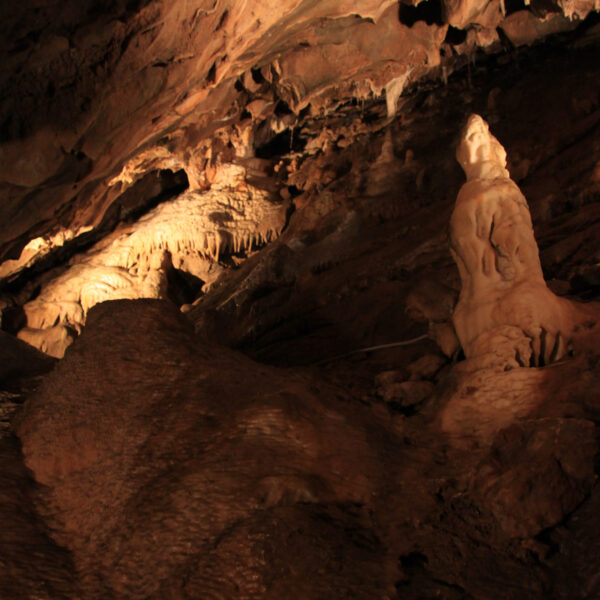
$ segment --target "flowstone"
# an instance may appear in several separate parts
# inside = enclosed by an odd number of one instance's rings
[[[598,309],[588,305],[582,305],[557,296],[547,287],[543,274],[527,201],[506,168],[506,151],[489,130],[487,123],[478,115],[471,115],[463,132],[456,156],[468,179],[460,190],[450,222],[450,240],[451,252],[459,270],[462,288],[453,316],[455,329],[467,358],[476,358],[487,366],[500,365],[506,368],[522,366],[543,366],[558,360],[573,350],[574,341],[598,320]]]
[[[167,298],[168,272],[174,268],[202,280],[207,288],[220,272],[219,259],[225,253],[246,253],[276,238],[286,223],[288,203],[274,202],[270,193],[246,183],[246,171],[238,165],[229,164],[221,166],[210,191],[190,190],[172,201],[160,205],[150,211],[132,226],[125,228],[108,243],[101,242],[83,255],[74,258],[69,269],[45,285],[38,296],[23,306],[28,325],[18,333],[20,338],[52,356],[62,358],[66,349],[85,324],[87,312],[95,305],[108,300],[148,298]]]

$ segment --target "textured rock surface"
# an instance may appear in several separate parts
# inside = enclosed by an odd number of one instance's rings
[[[32,479],[30,473],[23,464],[18,442],[13,437],[4,437],[4,431],[0,431],[0,517],[2,521],[2,529],[0,537],[0,592],[3,597],[26,600],[36,598],[47,600],[56,599],[64,600],[76,597],[78,588],[74,575],[74,567],[67,551],[59,547],[52,537],[52,533],[38,512],[42,505],[39,498],[39,488]]]
[[[552,370],[520,369],[493,377],[499,400],[482,390],[480,403],[466,409],[482,383],[492,386],[490,371],[476,384],[470,375],[459,370],[438,388],[421,413],[409,419],[395,417],[379,406],[352,402],[353,392],[317,380],[314,373],[299,374],[257,364],[230,350],[200,341],[172,305],[162,301],[113,301],[93,308],[86,329],[19,416],[16,431],[22,443],[25,463],[44,490],[40,497],[53,538],[73,561],[82,597],[203,597],[278,598],[292,585],[300,599],[333,596],[422,598],[423,590],[446,597],[507,598],[543,597],[547,590],[561,591],[552,573],[551,541],[535,537],[560,525],[586,499],[595,483],[594,467],[598,444],[593,419],[598,410],[598,374],[582,361],[558,364]],[[497,589],[498,578],[510,578],[511,588]],[[557,379],[574,382],[557,393]],[[464,405],[464,418],[458,418],[456,407]],[[454,421],[440,420],[437,415],[451,414]]]
[[[271,198],[269,193],[247,185],[243,168],[229,165],[220,169],[210,190],[203,193],[190,191],[150,211],[132,226],[116,232],[109,241],[104,240],[76,260],[68,270],[45,285],[36,298],[24,305],[27,326],[18,333],[20,338],[53,356],[61,358],[74,337],[69,330],[80,331],[90,308],[99,302],[122,298],[166,298],[169,270],[176,269],[198,280],[200,284],[210,284],[219,275],[218,261],[223,253],[239,255],[250,251],[276,238],[286,223],[288,204]]]
[[[108,185],[122,169],[136,163],[138,176],[164,157],[186,169],[191,180],[210,181],[210,170],[234,148],[237,155],[247,156],[295,126],[303,109],[317,115],[351,99],[361,102],[386,94],[390,115],[397,107],[399,94],[412,80],[449,74],[480,46],[497,51],[502,48],[495,28],[503,26],[505,5],[499,0],[476,2],[472,0],[428,2],[416,7],[387,0],[316,2],[293,0],[277,3],[265,0],[250,3],[231,0],[206,0],[198,3],[164,0],[116,1],[100,6],[91,0],[57,6],[52,3],[28,1],[4,4],[1,16],[7,34],[1,42],[4,59],[0,83],[0,181],[3,197],[0,234],[0,257],[15,259],[30,240],[64,230],[68,236],[99,226],[120,195]],[[531,28],[538,28],[542,34],[562,29],[546,23],[555,10],[576,22],[598,7],[593,0],[560,1],[556,7],[534,6],[515,13],[531,15],[525,20],[507,16],[506,35],[517,44],[532,39]],[[448,35],[449,25],[461,31]]]
[[[19,599],[42,598],[46,599],[57,598],[63,599],[70,598],[77,588],[73,575],[73,565],[67,552],[58,546],[39,511],[43,504],[38,495],[40,490],[23,463],[18,440],[12,435],[11,420],[25,398],[39,386],[41,378],[53,368],[56,361],[4,332],[0,332],[0,571],[0,593],[1,597]]]
[[[596,301],[600,292],[600,83],[597,15],[580,22],[594,2],[519,5],[499,2],[234,2],[229,0],[56,3],[26,0],[2,5],[4,61],[0,97],[0,254],[2,329],[59,345],[77,334],[89,308],[89,322],[58,363],[4,335],[0,411],[0,597],[54,600],[248,598],[501,599],[594,598],[600,596],[598,454],[600,411],[598,346],[594,328],[576,353],[544,367],[510,369],[462,358],[451,318],[462,284],[449,250],[448,225],[463,176],[453,155],[469,113],[482,114],[506,149],[510,174],[527,199],[539,252],[537,276],[557,296],[570,301]],[[165,300],[120,300],[89,306],[102,299],[142,294],[162,295]],[[531,41],[557,30],[565,32],[540,44]]]
[[[163,597],[168,590],[183,597],[280,597],[291,585],[301,597],[315,597],[320,591],[335,589],[341,598],[351,593],[377,598],[386,588],[385,565],[377,562],[383,548],[366,528],[368,514],[360,508],[377,489],[379,445],[368,444],[375,419],[337,400],[332,390],[311,388],[309,379],[261,366],[224,348],[202,345],[174,308],[163,302],[107,303],[92,310],[86,331],[20,418],[17,429],[27,466],[49,491],[48,497],[59,542],[71,551],[87,596],[97,597],[106,589],[111,596],[134,598]],[[366,568],[356,571],[345,557],[352,556]]]
[[[37,387],[42,376],[53,368],[55,361],[45,354],[39,352],[27,344],[2,331],[0,335],[0,438],[10,429],[10,421],[15,411],[23,401],[25,396]]]

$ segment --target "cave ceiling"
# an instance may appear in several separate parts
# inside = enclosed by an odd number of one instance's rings
[[[212,1],[206,2],[36,2],[8,3],[2,8],[3,40],[2,96],[0,106],[2,153],[0,178],[4,194],[1,240],[5,255],[18,253],[23,242],[62,226],[75,235],[84,228],[96,227],[123,187],[153,168],[184,168],[194,187],[210,185],[209,165],[259,154],[275,135],[299,126],[308,117],[329,114],[348,101],[362,103],[385,98],[389,115],[396,114],[398,98],[407,86],[422,79],[442,79],[471,59],[477,51],[492,52],[533,42],[547,34],[572,29],[594,9],[594,2],[559,2],[555,5],[505,6],[505,2],[441,2],[433,0],[404,4],[393,1],[288,2],[272,3]]]

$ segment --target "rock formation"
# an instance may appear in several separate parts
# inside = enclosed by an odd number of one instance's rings
[[[467,358],[488,356],[508,367],[549,364],[573,352],[574,337],[594,325],[600,316],[598,308],[582,306],[557,296],[546,287],[527,201],[506,170],[506,151],[489,131],[487,123],[478,115],[470,115],[455,156],[466,174],[467,180],[459,192],[450,223],[451,251],[459,270],[462,286],[460,296],[453,315],[454,326]]]
[[[199,279],[208,288],[220,272],[218,261],[221,256],[248,252],[276,238],[285,224],[288,204],[273,200],[268,192],[257,189],[245,182],[245,169],[234,165],[226,165],[219,170],[210,190],[205,192],[189,191],[170,203],[160,205],[123,232],[116,232],[111,241],[101,243],[76,260],[65,273],[50,281],[35,299],[23,305],[28,325],[17,334],[20,338],[59,359],[84,324],[88,310],[97,303],[118,298],[167,298],[167,273],[174,268]]]
[[[358,598],[378,600],[565,600],[600,597],[600,394],[600,353],[591,305],[600,298],[600,74],[597,2],[590,0],[521,3],[496,0],[280,0],[127,0],[62,2],[23,0],[0,3],[4,36],[0,40],[0,369],[0,598],[8,600],[308,600]],[[458,271],[448,248],[448,224],[464,177],[453,155],[460,128],[470,113],[482,114],[506,148],[507,158],[484,127],[460,151],[469,176],[463,212],[456,210]],[[463,361],[452,317],[461,289],[473,316],[455,321],[468,358]]]
[[[164,597],[169,594],[186,598],[281,598],[292,584],[299,597],[314,597],[321,590],[335,589],[340,598],[354,592],[366,598],[383,593],[387,585],[384,565],[376,563],[380,544],[365,531],[361,509],[350,517],[357,530],[344,531],[346,505],[360,506],[373,493],[379,473],[375,448],[368,443],[360,415],[335,402],[328,391],[311,392],[309,379],[257,364],[225,348],[201,343],[177,309],[165,301],[112,301],[93,308],[83,335],[19,418],[18,429],[26,464],[49,493],[46,497],[60,544],[71,552],[86,598],[98,598],[104,593],[121,598]],[[337,560],[339,555],[354,555],[365,568],[358,571]],[[111,385],[98,385],[100,376],[110,378]],[[319,521],[334,518],[322,530]]]

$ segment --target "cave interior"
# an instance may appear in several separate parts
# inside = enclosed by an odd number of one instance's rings
[[[595,0],[179,0],[23,0],[2,5],[0,86],[0,598],[7,600],[162,600],[249,599],[497,600],[600,599],[600,4]]]

